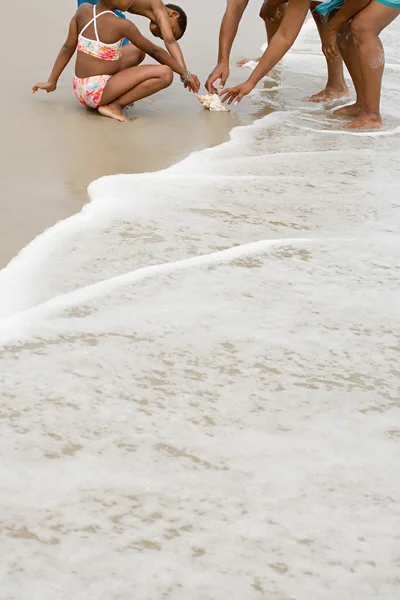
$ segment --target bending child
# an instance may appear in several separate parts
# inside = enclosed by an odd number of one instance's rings
[[[183,36],[187,27],[187,18],[186,14],[182,8],[174,4],[165,4],[160,0],[132,0],[127,11],[131,14],[141,16],[149,19],[150,23],[149,27],[152,34],[156,37],[163,39],[167,50],[171,55],[186,70],[186,66],[182,52],[178,42]],[[124,68],[138,65],[145,59],[145,54],[125,39],[123,44],[122,57]],[[84,3],[89,3],[96,6],[99,0],[78,0],[78,7]],[[117,10],[116,14],[122,18],[126,18],[122,12]]]
[[[77,49],[77,54],[73,86],[77,99],[86,107],[98,110],[100,114],[121,121],[127,121],[122,110],[127,106],[168,87],[173,81],[173,71],[179,74],[183,83],[192,91],[197,93],[200,85],[196,76],[192,75],[165,50],[151,42],[141,34],[136,26],[128,20],[121,19],[114,14],[114,10],[127,11],[133,3],[132,0],[99,0],[97,6],[85,3],[80,6],[70,23],[68,37],[59,53],[48,81],[38,83],[32,88],[33,93],[41,89],[49,93],[56,90],[58,80]],[[124,38],[128,39],[135,47],[152,57],[163,66],[135,66],[123,69],[122,50]]]

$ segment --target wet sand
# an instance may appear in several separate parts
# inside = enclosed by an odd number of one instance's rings
[[[75,9],[75,0],[59,2],[55,11],[53,0],[23,0],[19,6],[18,36],[25,44],[15,45],[15,30],[6,26],[3,34],[5,47],[13,48],[13,56],[3,67],[4,93],[0,98],[3,123],[0,145],[0,173],[2,185],[0,200],[0,269],[38,234],[58,221],[76,213],[87,201],[87,185],[95,179],[107,174],[148,172],[165,168],[195,151],[221,143],[228,138],[230,129],[251,119],[250,108],[245,103],[231,114],[211,114],[203,110],[195,98],[183,89],[178,78],[168,90],[137,104],[129,113],[134,120],[125,125],[101,117],[95,112],[86,111],[75,99],[71,84],[74,59],[61,78],[57,92],[49,95],[42,93],[32,96],[31,87],[37,80],[46,80],[58,51],[65,37],[69,19]],[[204,83],[216,60],[219,26],[226,3],[209,0],[195,3],[184,0],[180,3],[187,10],[189,21],[188,31],[181,44],[189,67]],[[251,3],[243,21],[232,57],[236,59],[252,51],[264,41],[263,25],[257,17],[258,3]],[[3,24],[15,17],[15,6],[3,3],[0,12]],[[244,75],[239,69],[233,68],[230,83],[237,83]],[[136,18],[135,22],[147,36],[148,24],[144,19]]]

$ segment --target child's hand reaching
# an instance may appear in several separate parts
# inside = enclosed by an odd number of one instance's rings
[[[200,82],[197,76],[193,74],[191,74],[184,84],[184,87],[190,91],[191,92],[193,92],[197,94],[200,88]]]
[[[33,86],[32,91],[32,93],[36,93],[39,89],[47,92],[48,93],[54,92],[58,86],[54,83],[49,81],[47,82],[39,82]]]

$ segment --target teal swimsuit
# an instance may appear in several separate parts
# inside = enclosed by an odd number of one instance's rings
[[[375,0],[378,2],[384,5],[389,7],[394,8],[400,9],[400,0]]]
[[[85,3],[88,3],[92,5],[96,5],[98,2],[98,0],[78,0],[78,7]],[[124,13],[118,10],[115,10],[114,12],[117,16],[121,18],[126,19]],[[130,43],[128,39],[124,39],[123,46],[124,46]]]
[[[346,0],[328,0],[328,1],[318,5],[316,8],[316,11],[323,16],[327,17],[334,11],[339,9],[344,4]],[[400,9],[400,0],[375,0],[379,3],[392,8]]]

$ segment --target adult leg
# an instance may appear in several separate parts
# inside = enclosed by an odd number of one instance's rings
[[[341,55],[349,72],[355,88],[356,94],[356,102],[353,104],[345,106],[334,111],[334,114],[340,116],[357,116],[361,113],[363,98],[363,86],[361,74],[361,70],[359,57],[353,36],[351,34],[350,24],[348,24],[338,33],[337,40],[337,44]]]
[[[150,96],[157,92],[170,86],[173,80],[173,72],[168,66],[146,66],[132,67],[117,73],[110,78],[105,87],[103,93],[100,106],[98,110],[100,114],[121,121],[127,121],[123,113],[123,108],[137,101]]]
[[[265,24],[267,39],[268,44],[278,30],[283,19],[286,13],[287,3],[284,3],[280,5],[275,17],[273,21],[267,19],[267,12],[268,4],[269,0],[264,0],[259,15]],[[250,61],[260,61],[261,57],[256,58],[247,58],[240,60],[237,64],[237,66],[242,66]]]
[[[400,9],[388,7],[373,0],[369,5],[355,16],[350,26],[359,57],[363,90],[362,113],[346,126],[351,129],[366,128],[376,128],[381,126],[382,122],[380,111],[380,102],[382,78],[385,64],[384,50],[378,34],[400,15]]]
[[[340,57],[335,60],[326,60],[328,76],[327,82],[325,88],[320,92],[311,96],[307,101],[312,102],[326,102],[349,96],[349,91],[344,78],[343,67],[343,61]],[[324,27],[322,16],[315,10],[319,3],[320,2],[312,2],[310,9],[318,30],[319,35],[322,43],[322,38]]]

